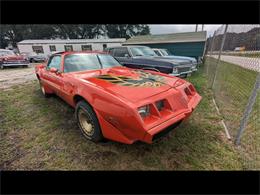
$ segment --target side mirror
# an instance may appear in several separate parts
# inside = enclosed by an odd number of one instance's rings
[[[58,71],[58,69],[52,67],[52,69],[51,67],[49,71],[53,73],[57,73]]]

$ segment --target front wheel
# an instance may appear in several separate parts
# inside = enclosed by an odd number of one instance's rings
[[[0,69],[2,69],[3,71],[4,67],[3,65],[2,65],[0,65]]]
[[[94,142],[99,142],[103,140],[103,137],[99,123],[99,122],[96,115],[94,111],[89,104],[84,101],[81,101],[77,103],[75,111],[75,114],[79,128],[80,128],[81,132],[85,138]]]

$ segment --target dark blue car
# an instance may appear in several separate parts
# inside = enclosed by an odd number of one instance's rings
[[[185,77],[190,74],[192,73],[192,65],[190,61],[188,60],[167,59],[163,59],[159,58],[151,48],[144,46],[122,46],[118,47],[112,47],[105,49],[113,56],[123,65],[127,67],[132,68],[144,69],[160,71],[160,72],[168,74],[175,76],[181,76]]]

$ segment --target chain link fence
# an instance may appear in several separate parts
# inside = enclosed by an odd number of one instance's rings
[[[243,160],[245,169],[260,169],[260,25],[222,25],[219,29],[215,31],[214,35],[207,40],[207,44],[206,53],[204,61],[204,71],[208,79],[208,87],[212,89],[214,94],[214,101],[223,119],[223,125],[226,129],[227,136],[229,136],[234,143]]]

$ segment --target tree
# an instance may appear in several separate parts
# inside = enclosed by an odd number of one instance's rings
[[[128,39],[133,36],[141,35],[145,35],[150,34],[150,29],[148,25],[144,25],[136,24],[138,25],[124,24],[112,24],[114,25],[108,24],[110,25],[106,25],[106,35],[110,38],[124,38]]]
[[[104,26],[105,25],[91,24],[84,24],[70,25],[72,24],[67,25],[61,24],[62,25],[57,25],[55,26],[57,34],[58,34],[60,38],[71,39],[92,39],[104,34],[105,29]]]
[[[28,28],[27,26],[29,33],[27,37],[26,35],[26,39],[50,39],[58,37],[58,34],[54,25],[44,24],[38,25],[34,25],[34,24],[32,25],[28,25]]]

